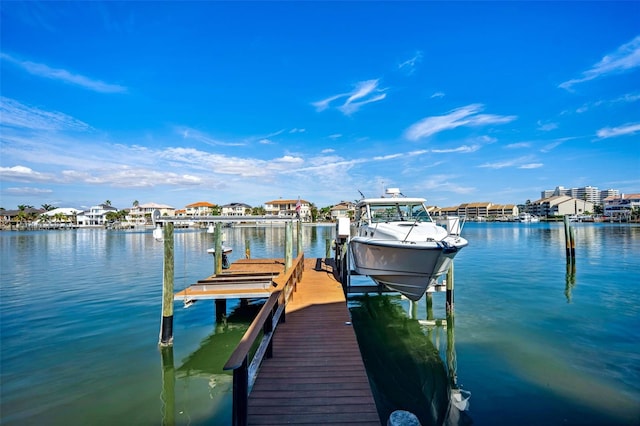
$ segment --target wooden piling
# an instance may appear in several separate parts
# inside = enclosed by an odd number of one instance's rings
[[[222,271],[222,259],[223,255],[222,244],[222,226],[221,222],[217,222],[215,226],[215,230],[214,234],[215,238],[215,244],[214,263],[215,261],[214,270],[214,274],[219,275]]]
[[[292,264],[293,241],[292,240],[292,221],[287,221],[285,227],[285,273],[291,268]]]
[[[575,248],[576,244],[575,239],[575,230],[571,225],[569,230],[570,240],[570,256],[571,254],[572,263],[575,263]]]
[[[164,224],[164,257],[163,280],[162,315],[160,338],[159,342],[160,346],[169,346],[173,345],[173,315],[174,293],[174,234],[173,236],[174,225],[171,221]]]
[[[571,227],[568,216],[565,215],[563,219],[564,225],[565,241],[566,251],[566,255],[567,263],[571,262],[572,257],[571,252],[571,242],[570,229]]]
[[[446,312],[451,314],[454,310],[454,264],[452,260],[451,262],[446,277]]]
[[[251,257],[250,239],[245,239],[245,257],[246,259],[250,259]]]
[[[297,224],[297,249],[296,256],[298,256],[302,253],[303,249],[302,225],[302,221],[298,219]]]
[[[330,259],[331,257],[331,239],[326,239],[325,244],[325,257],[326,259]]]

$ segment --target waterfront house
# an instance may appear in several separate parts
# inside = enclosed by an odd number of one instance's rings
[[[338,204],[334,205],[330,210],[330,216],[332,221],[336,221],[341,218],[346,218],[346,217],[350,218],[354,217],[355,211],[355,203],[347,201],[343,201]]]
[[[128,220],[133,223],[138,225],[151,224],[152,222],[152,215],[155,210],[159,211],[161,216],[175,216],[175,209],[168,205],[153,203],[146,203],[144,204],[139,204],[131,209],[129,210]]]
[[[628,220],[631,216],[633,209],[640,209],[640,194],[622,194],[618,196],[611,196],[604,199],[604,214],[605,216],[617,219],[624,219]]]
[[[300,209],[299,213],[302,221],[309,222],[311,221],[311,203],[305,200],[297,199],[279,199],[266,202],[264,206],[266,215],[277,216],[286,219],[296,218],[296,207],[299,202]]]
[[[117,208],[107,204],[102,204],[91,206],[88,211],[84,211],[80,213],[76,216],[78,226],[104,226],[107,222],[106,217],[107,213],[112,212],[116,212],[119,210]]]
[[[203,216],[212,216],[217,205],[207,202],[202,201],[194,203],[185,206],[185,210],[186,216],[196,217]]]
[[[221,213],[222,216],[246,216],[251,214],[252,207],[250,205],[243,203],[231,203],[222,206]]]

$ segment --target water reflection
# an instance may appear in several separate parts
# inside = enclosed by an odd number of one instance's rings
[[[230,398],[233,386],[233,372],[223,370],[224,365],[262,306],[263,301],[258,301],[254,303],[240,304],[227,316],[215,325],[214,332],[202,340],[198,348],[183,359],[181,365],[175,368],[173,353],[173,347],[166,347],[160,348],[161,354],[162,388],[160,396],[162,403],[162,424],[168,426],[176,425],[175,394],[175,386],[176,380],[180,380],[188,387],[190,378],[194,377],[206,379],[208,383],[209,399],[219,401]],[[187,412],[189,404],[185,404],[180,414],[190,415]],[[216,418],[222,417],[221,413],[217,413]]]
[[[467,412],[469,393],[460,389],[457,383],[457,371],[454,340],[454,316],[450,314],[446,320],[433,320],[433,313],[427,310],[427,319],[418,319],[417,304],[410,304],[408,316],[402,304],[407,302],[398,296],[365,296],[350,298],[350,309],[354,326],[381,419],[386,420],[394,410],[404,410],[414,413],[423,425],[467,425],[473,423]],[[447,340],[446,365],[438,348],[441,335],[446,330]]]

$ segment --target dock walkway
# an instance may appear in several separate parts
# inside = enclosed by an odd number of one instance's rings
[[[335,279],[330,261],[315,259],[305,259],[304,275],[286,309],[286,322],[279,325],[273,339],[273,357],[264,360],[253,388],[249,396],[248,409],[248,421],[249,425],[318,424],[340,424],[381,425],[380,421],[349,314],[341,284]]]

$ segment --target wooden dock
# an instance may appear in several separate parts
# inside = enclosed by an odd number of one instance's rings
[[[286,322],[279,325],[273,339],[273,357],[264,360],[253,388],[249,395],[248,410],[248,425],[317,424],[360,424],[377,425],[381,424],[349,314],[341,284],[335,279],[330,261],[326,262],[322,259],[306,259],[303,278],[286,307]]]

